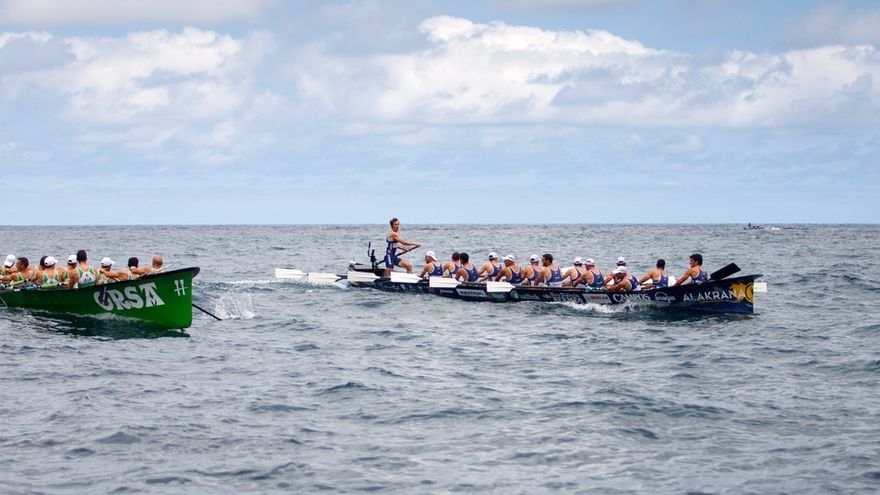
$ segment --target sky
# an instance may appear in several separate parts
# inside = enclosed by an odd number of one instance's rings
[[[410,223],[878,223],[880,209],[880,3],[874,1],[632,0],[341,1],[219,0],[0,0],[0,170],[7,225],[148,224],[240,224],[385,223],[392,215]]]

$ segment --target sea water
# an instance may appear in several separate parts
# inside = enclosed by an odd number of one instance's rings
[[[274,267],[343,273],[349,260],[365,260],[369,240],[381,252],[386,225],[306,226],[0,227],[0,250],[36,260],[48,253],[61,260],[84,247],[93,261],[110,255],[121,268],[129,256],[163,255],[171,267],[201,266],[194,285],[196,303],[223,318],[218,322],[196,311],[193,326],[185,332],[157,331],[129,321],[0,309],[0,493],[32,493],[453,492],[516,493],[875,493],[880,487],[880,251],[877,225],[781,225],[779,230],[744,230],[738,225],[404,225],[401,234],[424,245],[407,257],[420,269],[424,250],[433,249],[445,262],[452,250],[467,251],[479,265],[491,250],[526,260],[530,254],[552,253],[564,267],[576,256],[593,257],[606,274],[623,255],[639,277],[663,257],[671,274],[681,276],[692,252],[702,253],[709,272],[734,261],[748,274],[763,273],[769,292],[756,295],[756,315],[711,316],[603,306],[535,303],[472,303],[435,297],[273,280]]]

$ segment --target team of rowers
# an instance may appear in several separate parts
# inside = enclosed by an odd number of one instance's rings
[[[86,287],[119,281],[133,280],[143,276],[161,272],[164,268],[162,256],[154,256],[150,266],[139,266],[139,260],[135,257],[129,258],[126,270],[112,270],[114,262],[109,256],[102,259],[99,268],[91,267],[86,250],[79,250],[76,254],[68,256],[66,267],[59,267],[56,259],[51,256],[43,256],[37,266],[32,266],[27,257],[17,257],[11,254],[7,256],[0,272],[0,287],[13,287],[28,284],[45,288],[71,288]]]
[[[489,253],[487,262],[478,268],[471,262],[469,254],[454,252],[449,262],[441,263],[433,251],[426,251],[425,264],[419,277],[450,277],[462,282],[480,283],[488,281],[505,281],[513,285],[563,287],[583,287],[616,291],[635,291],[644,288],[668,287],[669,280],[663,259],[658,260],[655,267],[640,279],[630,272],[623,257],[617,258],[617,265],[607,277],[598,269],[593,259],[574,258],[573,266],[564,271],[554,263],[554,257],[549,253],[542,256],[535,254],[530,256],[528,265],[520,267],[514,255],[510,254],[500,259],[495,251]],[[421,244],[403,239],[399,233],[399,220],[395,218],[390,221],[391,229],[386,237],[386,251],[384,260],[387,276],[397,265],[409,273],[413,272],[412,264],[399,257],[404,253],[419,248]],[[702,255],[695,253],[689,257],[690,268],[673,285],[701,283],[709,280],[709,275],[702,267]]]

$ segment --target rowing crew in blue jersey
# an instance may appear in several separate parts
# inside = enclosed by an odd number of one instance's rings
[[[702,264],[703,260],[701,254],[695,253],[689,257],[690,268],[676,281],[675,286],[684,285],[695,283],[697,284],[706,282],[710,278],[707,272],[703,269]]]
[[[461,266],[455,277],[456,280],[467,282],[477,282],[479,278],[477,268],[469,262],[469,257],[468,253],[461,253],[460,256]]]
[[[412,265],[409,261],[401,259],[399,255],[422,246],[419,243],[407,241],[399,234],[400,223],[397,218],[393,218],[389,221],[390,229],[386,237],[386,247],[384,260],[385,266],[385,275],[388,277],[395,266],[399,266],[405,269],[408,273],[412,273],[413,269]],[[400,252],[398,250],[400,245],[410,247],[410,249],[406,249]]]
[[[634,275],[630,274],[625,266],[620,266],[612,272],[613,280],[613,284],[607,288],[611,291],[621,291],[625,292],[632,291],[637,291],[640,287],[638,281]]]
[[[444,271],[442,266],[433,251],[427,251],[425,254],[425,265],[419,276],[422,277],[442,277]]]
[[[503,279],[509,283],[515,285],[523,283],[523,270],[516,263],[515,256],[511,254],[503,257],[504,266],[495,278],[494,281],[500,281]]]
[[[479,282],[484,282],[488,280],[495,280],[502,269],[502,265],[498,262],[498,255],[494,252],[490,252],[488,256],[488,260],[480,269],[478,273],[480,274]]]
[[[638,282],[642,288],[663,288],[668,287],[668,275],[665,269],[665,260],[659,259],[656,264],[656,268],[652,269],[643,277]]]

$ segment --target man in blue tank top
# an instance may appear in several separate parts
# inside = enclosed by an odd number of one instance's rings
[[[595,265],[595,262],[592,258],[588,258],[583,262],[586,269],[581,277],[574,285],[584,284],[587,288],[594,289],[600,289],[604,287],[605,283],[605,279],[602,273]]]
[[[656,264],[656,268],[652,269],[643,277],[638,281],[641,287],[646,289],[653,288],[664,288],[668,286],[668,276],[665,270],[665,260],[659,259]],[[645,283],[650,280],[651,283]]]
[[[453,252],[451,256],[451,260],[443,265],[444,277],[455,277],[460,267],[460,252]]]
[[[675,286],[684,285],[694,283],[698,284],[703,283],[709,280],[709,274],[703,269],[702,264],[703,260],[701,254],[695,253],[689,257],[690,268],[685,272],[683,276],[676,281]]]
[[[467,282],[476,283],[479,277],[477,268],[473,264],[469,262],[469,257],[468,253],[461,253],[460,256],[461,265],[458,272],[455,277],[456,280]]]
[[[639,285],[635,276],[629,273],[627,268],[624,266],[619,266],[612,272],[613,284],[607,289],[611,291],[620,291],[625,292],[638,290]]]
[[[562,287],[562,283],[563,279],[561,269],[554,263],[552,254],[547,253],[542,256],[542,263],[543,267],[538,278],[533,285],[545,284],[549,287]]]
[[[414,242],[406,241],[399,233],[400,222],[397,218],[393,218],[389,221],[390,229],[386,237],[386,248],[384,260],[385,266],[385,276],[388,277],[395,266],[399,266],[405,269],[408,273],[412,273],[413,267],[409,261],[401,259],[399,256],[416,248],[421,247],[421,244]],[[411,247],[409,249],[404,249],[398,253],[399,245]]]
[[[420,278],[431,277],[439,277],[443,275],[443,267],[439,262],[434,252],[429,250],[425,254],[425,265],[419,276]]]
[[[523,283],[523,275],[522,270],[516,263],[515,255],[510,254],[503,257],[504,267],[496,277],[494,281],[501,281],[502,278],[511,284],[516,285]]]
[[[479,273],[480,277],[479,281],[484,282],[488,280],[495,280],[503,268],[501,264],[498,260],[498,255],[494,251],[489,253],[487,262],[480,268]]]
[[[583,276],[583,257],[576,257],[573,262],[573,266],[567,269],[563,274],[563,286],[575,286],[577,281]],[[565,282],[566,279],[569,282]]]
[[[522,273],[524,281],[523,285],[536,285],[535,283],[541,272],[540,261],[540,256],[533,254],[529,260],[529,265],[522,268]]]

